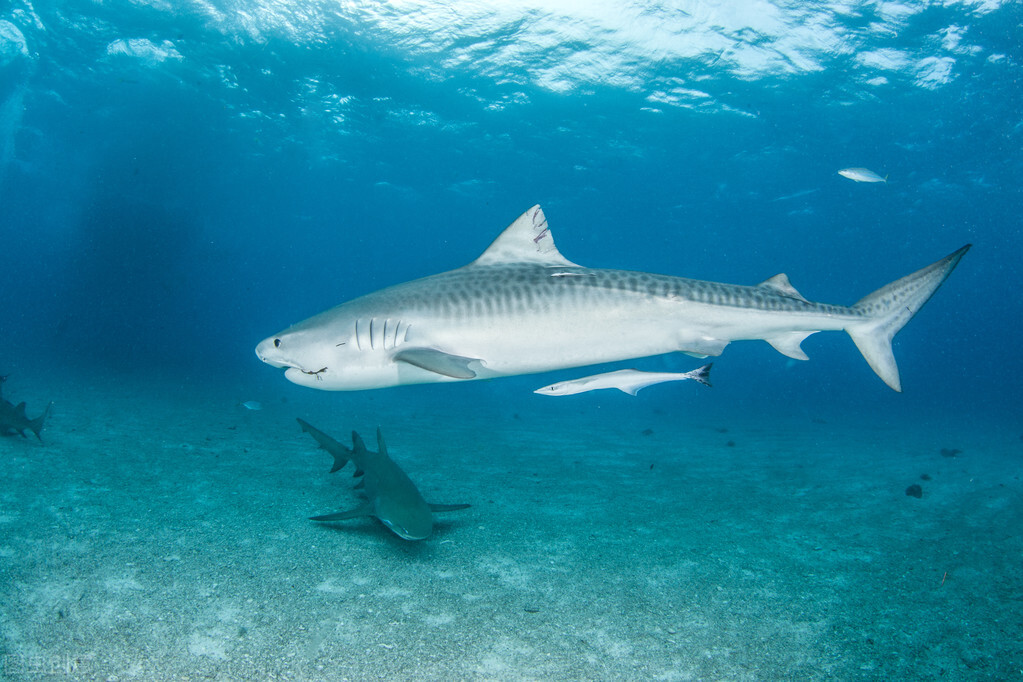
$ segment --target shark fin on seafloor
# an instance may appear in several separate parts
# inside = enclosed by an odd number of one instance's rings
[[[367,504],[354,509],[342,512],[312,517],[310,517],[311,520],[323,522],[347,520],[348,519],[371,516],[376,516],[372,504]]]
[[[431,512],[446,512],[462,510],[470,507],[472,505],[466,504],[438,504],[428,503]]]
[[[394,360],[406,363],[434,373],[458,379],[474,379],[478,374],[468,366],[472,362],[481,360],[450,354],[439,350],[428,348],[402,350],[394,356]]]

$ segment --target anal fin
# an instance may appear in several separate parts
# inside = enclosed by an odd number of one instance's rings
[[[807,332],[805,331],[796,331],[788,332],[769,338],[764,339],[776,350],[780,353],[788,357],[799,360],[808,360],[809,358],[801,348],[801,343],[810,335],[817,332],[816,330]]]

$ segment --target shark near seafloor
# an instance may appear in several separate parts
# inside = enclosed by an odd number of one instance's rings
[[[800,343],[811,334],[824,330],[846,330],[875,373],[894,391],[902,388],[890,340],[921,309],[970,248],[968,244],[942,259],[875,291],[850,307],[807,301],[782,273],[751,287],[631,271],[586,268],[570,262],[558,252],[542,209],[535,205],[507,227],[480,257],[462,268],[385,288],[334,307],[261,341],[255,350],[261,361],[286,370],[285,377],[296,384],[327,390],[358,390],[420,383],[461,381],[535,373],[682,351],[697,357],[718,356],[731,341],[761,339],[789,358],[807,360]]]
[[[48,404],[43,413],[34,419],[28,419],[26,412],[26,403],[22,402],[16,405],[3,398],[2,387],[7,378],[6,376],[0,376],[0,436],[4,436],[18,434],[26,438],[25,431],[29,430],[36,434],[37,440],[42,441],[41,434],[44,422],[51,412],[53,404]]]
[[[334,457],[333,473],[340,470],[351,460],[356,466],[355,476],[363,478],[357,487],[365,492],[366,502],[355,509],[310,518],[315,521],[330,522],[368,516],[375,517],[393,532],[405,540],[423,540],[433,532],[433,512],[455,511],[468,508],[469,504],[433,504],[426,502],[415,485],[402,469],[389,457],[381,430],[377,430],[378,452],[371,452],[357,433],[352,431],[353,447],[349,448],[303,420],[298,418],[301,429],[312,436],[320,446]]]

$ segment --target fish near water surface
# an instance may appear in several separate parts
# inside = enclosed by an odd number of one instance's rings
[[[367,498],[364,504],[352,510],[314,517],[310,520],[325,522],[336,521],[368,516],[375,517],[401,538],[408,540],[426,539],[433,532],[433,512],[453,511],[468,508],[469,504],[439,505],[426,502],[413,482],[388,455],[381,431],[377,430],[378,452],[368,451],[361,437],[352,431],[353,447],[349,448],[299,418],[301,429],[313,436],[320,446],[335,458],[331,473],[341,470],[351,459],[357,468],[355,476],[363,478],[358,487],[363,489]]]
[[[682,351],[697,357],[718,356],[731,341],[761,339],[789,358],[808,360],[800,345],[807,336],[822,330],[845,330],[873,369],[892,390],[902,389],[891,345],[892,337],[919,311],[971,247],[966,245],[946,257],[880,289],[851,306],[817,303],[805,299],[782,273],[751,287],[631,271],[586,268],[572,263],[559,253],[541,207],[535,205],[506,228],[480,257],[462,268],[385,288],[344,303],[263,340],[255,349],[261,361],[285,370],[285,378],[297,384],[324,390],[358,390],[424,383],[462,381],[536,373]]]

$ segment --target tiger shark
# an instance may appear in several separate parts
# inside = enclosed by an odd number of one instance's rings
[[[538,204],[521,215],[474,261],[461,268],[396,285],[356,298],[294,325],[260,342],[255,350],[261,361],[285,370],[285,377],[296,384],[324,390],[360,390],[421,383],[462,381],[526,374],[618,361],[679,351],[698,357],[718,356],[731,341],[762,339],[789,358],[808,360],[800,342],[819,330],[845,330],[873,370],[892,390],[901,391],[900,377],[891,346],[892,338],[926,303],[970,248],[969,244],[938,261],[873,292],[851,306],[813,302],[803,297],[782,273],[751,287],[624,270],[585,268],[566,259],[556,247],[544,214]]]
[[[366,516],[374,516],[401,538],[408,540],[418,540],[428,538],[433,528],[433,512],[454,511],[469,508],[469,504],[432,504],[425,501],[416,486],[400,467],[389,457],[381,431],[377,430],[378,452],[369,451],[359,434],[352,432],[353,448],[348,448],[328,435],[299,418],[298,422],[303,431],[309,433],[321,447],[334,457],[333,473],[343,468],[349,460],[353,460],[357,468],[354,476],[364,478],[356,487],[364,489],[368,499],[365,504],[352,510],[314,517],[310,520],[325,522],[344,520]]]

